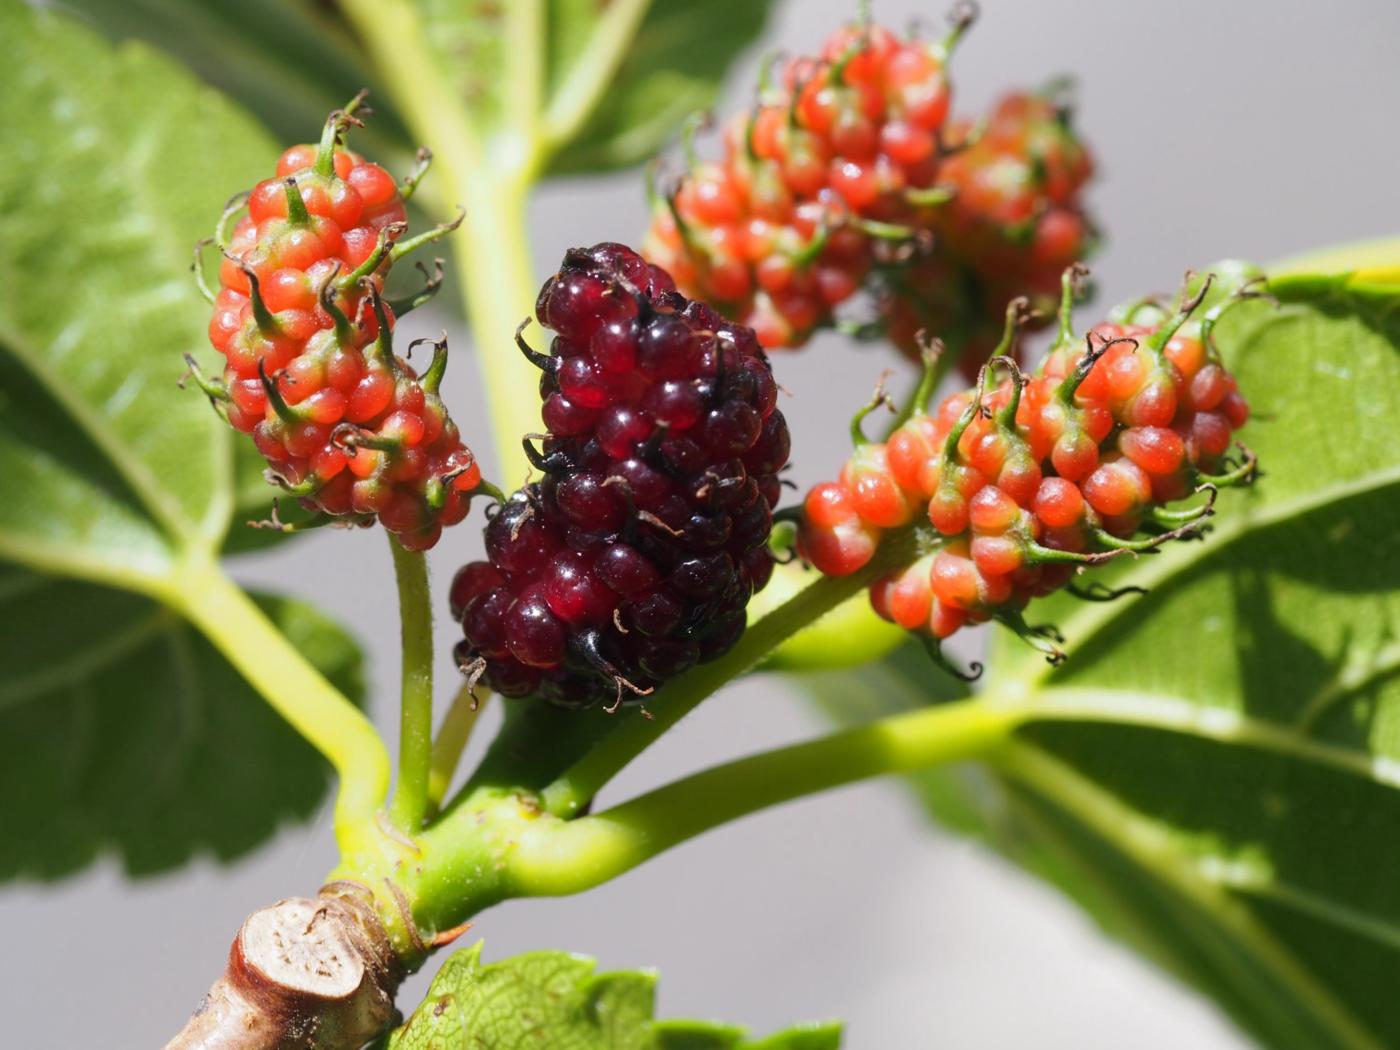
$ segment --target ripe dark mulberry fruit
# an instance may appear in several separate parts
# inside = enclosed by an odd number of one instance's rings
[[[1252,294],[1246,281],[1195,319],[1210,278],[1171,311],[1145,302],[1090,330],[1083,343],[1072,336],[1070,314],[1079,267],[1063,274],[1059,336],[1034,376],[1026,377],[1010,355],[1027,303],[1017,299],[1008,308],[1002,341],[973,389],[951,394],[931,413],[927,404],[935,364],[930,360],[913,414],[882,444],[861,441],[837,482],[818,485],[808,494],[797,546],[803,556],[825,574],[849,575],[871,562],[884,531],[925,516],[931,528],[922,560],[872,583],[871,600],[879,615],[933,640],[942,639],[965,625],[997,618],[1057,660],[1064,655],[1050,642],[1054,632],[1030,628],[1021,614],[1031,600],[1065,586],[1076,571],[1197,533],[1213,510],[1216,489],[1252,479],[1255,461],[1247,449],[1238,463],[1226,459],[1234,431],[1247,422],[1249,409],[1211,342],[1211,331],[1225,309]],[[1205,491],[1205,503],[1172,511],[1167,504]]]
[[[231,202],[215,237],[225,256],[208,337],[226,361],[220,382],[195,376],[235,429],[250,434],[269,465],[269,477],[322,517],[369,523],[377,518],[408,549],[431,548],[443,529],[466,516],[471,493],[481,485],[481,473],[437,394],[446,360],[446,343],[435,344],[433,358],[421,375],[392,350],[394,316],[431,295],[441,276],[431,279],[423,294],[395,308],[381,297],[385,278],[396,258],[450,231],[452,224],[405,241],[405,200],[426,168],[428,153],[403,188],[385,170],[342,148],[339,141],[362,97],[329,118],[320,144],[292,146],[281,155],[275,175]]]
[[[740,638],[750,595],[766,584],[773,565],[767,542],[790,442],[771,370],[753,332],[680,295],[668,275],[622,245],[608,243],[571,251],[538,296],[536,319],[556,333],[548,356],[519,343],[541,372],[542,415],[547,432],[538,448],[528,439],[525,450],[544,477],[513,494],[485,529],[487,561],[465,565],[454,581],[452,599],[465,636],[457,654],[462,667],[505,696],[537,694],[557,703],[576,707],[640,696],[695,664],[721,656]]]

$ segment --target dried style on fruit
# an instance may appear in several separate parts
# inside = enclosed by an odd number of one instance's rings
[[[526,451],[544,477],[513,494],[485,530],[487,560],[463,566],[452,585],[452,608],[465,633],[457,656],[464,669],[506,696],[537,694],[568,707],[641,696],[691,666],[726,653],[743,632],[748,598],[767,582],[773,565],[767,543],[779,490],[778,472],[787,462],[790,440],[770,368],[753,332],[676,293],[669,275],[620,244],[572,250],[538,296],[538,322],[556,333],[549,355],[536,352],[519,336],[521,349],[540,369],[545,433],[538,448],[527,438]]]

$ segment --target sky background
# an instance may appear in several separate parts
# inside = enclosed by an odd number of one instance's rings
[[[1054,891],[971,845],[932,828],[895,782],[865,784],[768,811],[704,836],[581,898],[506,904],[477,919],[491,959],[537,947],[593,954],[604,968],[654,967],[660,971],[659,1014],[714,1016],[765,1031],[802,1019],[845,1018],[848,1050],[1023,1047],[1228,1050],[1246,1044],[1210,1005],[1109,941]],[[1400,3],[1360,0],[1325,5],[1260,0],[1105,3],[1086,0],[984,0],[982,17],[956,56],[957,112],[983,111],[1003,89],[1073,71],[1079,83],[1077,124],[1098,157],[1099,177],[1089,197],[1107,240],[1093,267],[1102,305],[1174,286],[1185,268],[1236,255],[1264,262],[1327,244],[1400,232],[1400,60]],[[176,1030],[212,979],[243,915],[281,896],[314,890],[335,859],[325,809],[311,826],[287,828],[259,851],[227,867],[204,860],[177,874],[130,883],[110,861],[55,886],[9,886],[0,891],[0,996],[11,1045],[38,1048],[158,1046]],[[394,744],[397,623],[389,555],[378,532],[329,532],[238,563],[239,580],[308,597],[342,620],[366,646],[374,717]],[[822,720],[784,680],[756,676],[708,702],[621,776],[606,796],[616,800],[709,763],[822,732]],[[833,336],[775,361],[795,439],[796,479],[804,485],[831,473],[845,455],[845,419],[895,357],[879,348],[853,348]],[[639,175],[551,182],[534,205],[534,248],[542,277],[570,245],[640,238],[646,215]],[[855,6],[845,0],[793,0],[779,7],[763,43],[733,70],[721,113],[747,102],[762,49],[809,50]],[[454,361],[444,391],[473,448],[489,449],[466,333],[454,329]],[[479,553],[479,531],[466,526],[451,532],[430,556],[440,595],[455,566]],[[896,27],[916,15],[936,23],[938,5],[875,0],[875,17]],[[459,633],[444,614],[438,624],[440,694],[452,680],[449,649]],[[425,312],[404,322],[405,337],[436,333],[448,319]],[[400,1002],[411,1010],[432,969],[407,984]],[[515,353],[505,340],[487,352]]]

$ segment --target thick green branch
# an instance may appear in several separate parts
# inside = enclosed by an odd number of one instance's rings
[[[497,449],[498,479],[508,490],[524,477],[528,464],[519,445],[523,434],[538,428],[538,374],[515,349],[512,336],[521,319],[530,314],[537,288],[530,252],[526,212],[538,145],[523,132],[517,148],[486,150],[465,101],[458,97],[426,40],[421,19],[410,0],[340,0],[413,134],[435,151],[435,177],[449,184],[441,199],[450,205],[461,204],[467,212],[457,249],[459,278],[482,370]],[[520,32],[534,34],[527,18],[520,23]]]
[[[817,740],[745,758],[695,774],[602,813],[568,822],[540,822],[518,834],[507,862],[511,890],[520,895],[561,895],[583,891],[613,878],[676,845],[717,826],[773,805],[877,775],[904,772],[945,762],[977,757],[1002,742],[1019,721],[1016,712],[972,699],[891,718]]]
[[[405,550],[391,534],[389,543],[393,556],[399,600],[401,628],[401,701],[398,779],[389,813],[396,826],[411,834],[420,830],[429,808],[429,782],[432,744],[433,656],[431,597],[425,556],[420,552]]]
[[[335,816],[337,837],[344,843],[351,828],[371,821],[386,799],[389,781],[389,758],[382,742],[370,721],[305,659],[237,584],[226,577],[214,561],[194,557],[182,566],[164,599],[194,623],[280,715],[333,765],[341,781]]]
[[[887,573],[916,559],[920,548],[920,534],[913,528],[888,536],[872,562],[858,572],[844,578],[821,578],[750,626],[733,650],[721,659],[699,666],[666,686],[647,705],[655,717],[649,721],[636,716],[621,724],[542,792],[546,811],[559,816],[572,816],[639,753],[725,683],[756,666],[775,647]]]

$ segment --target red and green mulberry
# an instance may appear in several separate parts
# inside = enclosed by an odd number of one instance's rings
[[[1248,281],[1195,318],[1211,279],[1190,286],[1174,310],[1145,303],[1075,339],[1068,321],[1078,269],[1064,273],[1059,336],[1036,372],[1027,377],[1009,355],[1028,304],[1012,302],[998,353],[983,367],[977,387],[948,395],[931,411],[927,381],[911,415],[883,442],[861,442],[837,481],[818,485],[806,496],[797,549],[817,569],[832,576],[853,574],[872,561],[884,531],[926,521],[930,548],[919,562],[874,582],[870,597],[878,614],[912,631],[940,640],[967,624],[996,619],[1032,636],[1021,614],[1031,600],[1065,586],[1079,572],[1119,556],[1198,534],[1211,514],[1218,488],[1252,479],[1255,458],[1233,438],[1249,417],[1248,405],[1212,344],[1212,329],[1225,309],[1251,294]],[[1167,506],[1198,494],[1206,498],[1182,510]],[[1039,637],[1036,643],[1057,658],[1060,651]]]
[[[377,519],[411,550],[432,547],[443,529],[466,516],[471,495],[481,484],[480,470],[437,394],[446,360],[446,343],[438,342],[421,374],[392,348],[395,314],[418,303],[437,286],[433,279],[423,294],[398,305],[385,301],[384,281],[393,263],[410,250],[451,230],[449,225],[407,240],[405,203],[426,166],[426,150],[419,168],[402,186],[386,170],[343,148],[340,141],[363,97],[329,118],[320,144],[294,145],[281,155],[274,175],[231,202],[215,238],[224,254],[208,337],[225,362],[220,381],[197,378],[234,428],[250,435],[269,465],[269,477],[321,517],[368,524]]]

